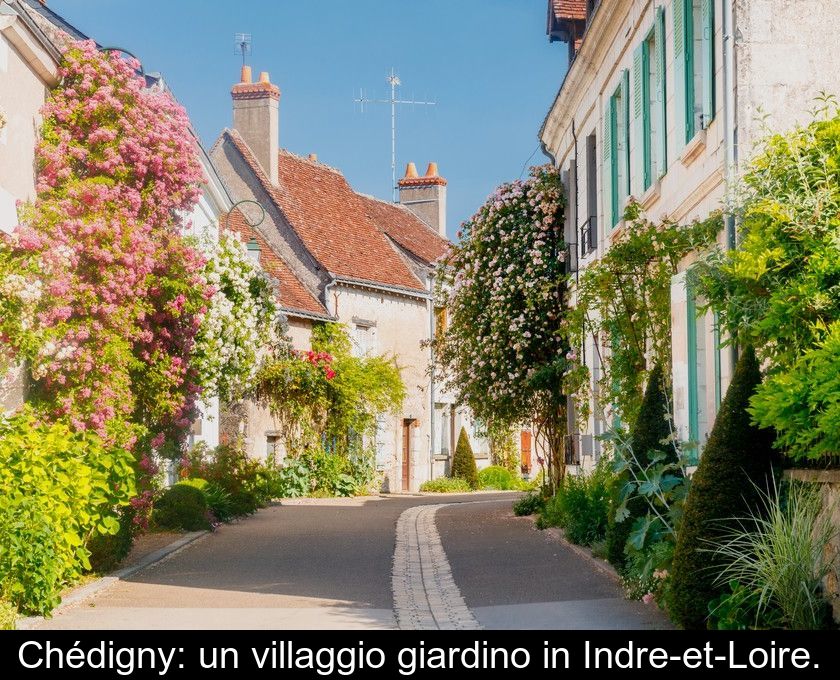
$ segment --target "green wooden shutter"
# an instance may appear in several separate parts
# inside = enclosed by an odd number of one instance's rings
[[[613,140],[612,136],[614,99],[610,96],[605,103],[602,143],[603,151],[603,162],[602,193],[604,216],[604,222],[611,227],[614,226],[613,217],[613,204],[612,200],[613,192],[613,183],[612,179],[613,173]]]
[[[667,156],[667,117],[666,113],[667,105],[665,46],[665,18],[664,7],[658,7],[657,11],[654,36],[656,55],[656,99],[659,110],[659,122],[657,139],[658,149],[658,174],[660,178],[666,173],[668,165]]]
[[[699,443],[700,434],[699,429],[698,377],[697,328],[697,310],[694,289],[687,282],[686,287],[686,316],[688,384],[688,405],[689,441]]]
[[[623,199],[631,194],[631,188],[630,184],[631,180],[630,173],[631,168],[630,161],[630,82],[629,69],[624,69],[621,82],[623,110],[620,115],[623,115],[624,147],[623,158],[619,161],[623,163],[624,175],[624,185],[621,189],[621,198]]]
[[[637,161],[633,166],[631,185],[631,193],[636,192],[640,196],[649,185],[648,180],[649,174],[648,170],[649,158],[645,120],[645,112],[648,104],[644,101],[645,90],[644,65],[644,55],[646,42],[642,42],[634,51],[633,60],[633,139],[637,154]]]
[[[675,104],[677,149],[682,148],[689,140],[688,132],[689,128],[688,101],[687,59],[686,32],[686,0],[674,0],[673,9],[674,57],[674,75],[675,87],[674,98]]]
[[[703,127],[707,128],[715,116],[715,90],[714,75],[715,71],[714,20],[714,2],[710,0],[702,0],[701,5],[702,26],[703,72]]]

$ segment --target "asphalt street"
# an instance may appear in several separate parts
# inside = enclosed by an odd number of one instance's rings
[[[396,628],[392,576],[398,516],[415,505],[446,504],[436,510],[435,524],[458,591],[478,622],[485,628],[618,628],[665,626],[664,620],[653,607],[624,601],[617,584],[581,557],[533,527],[532,520],[512,516],[512,494],[481,494],[461,496],[399,496],[353,499],[305,499],[272,506],[247,519],[220,528],[160,562],[41,623],[41,628],[170,629],[255,628],[269,629]]]

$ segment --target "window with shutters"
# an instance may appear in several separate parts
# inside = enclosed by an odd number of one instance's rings
[[[708,127],[715,116],[714,86],[714,0],[674,0],[673,8],[674,28],[675,77],[677,113],[682,122],[678,139],[684,145],[694,137],[697,132]]]
[[[605,181],[606,211],[611,227],[615,227],[621,219],[623,206],[630,193],[630,185],[629,94],[629,71],[625,70],[622,75],[619,86],[610,98],[605,117],[604,151],[605,163]]]
[[[664,103],[665,99],[664,76],[664,59],[662,37],[663,32],[659,25],[662,18],[661,11],[657,15],[656,23],[643,42],[639,45],[634,54],[634,136],[637,149],[637,158],[634,170],[634,187],[643,193],[666,172],[665,156],[666,134]]]

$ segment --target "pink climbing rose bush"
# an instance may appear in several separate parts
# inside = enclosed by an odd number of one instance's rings
[[[64,55],[60,83],[43,108],[42,136],[36,152],[38,169],[36,201],[21,207],[21,225],[0,244],[0,340],[7,355],[28,360],[33,384],[31,400],[46,419],[65,419],[77,430],[92,430],[112,444],[134,447],[139,436],[142,449],[179,435],[193,418],[200,382],[188,360],[212,292],[201,275],[205,259],[182,238],[183,217],[197,202],[203,177],[185,110],[164,91],[147,88],[135,61],[98,51],[93,41],[72,43]]]

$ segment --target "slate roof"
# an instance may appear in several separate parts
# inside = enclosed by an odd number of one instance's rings
[[[441,237],[437,232],[424,222],[407,208],[399,204],[390,203],[368,196],[360,195],[368,216],[382,232],[386,234],[401,247],[426,264],[433,264],[447,253],[451,245],[449,241]]]
[[[222,133],[232,142],[312,256],[332,275],[362,282],[368,282],[420,292],[426,288],[367,213],[362,197],[355,193],[339,171],[324,164],[301,157],[284,150],[279,151],[279,181],[277,186],[270,182],[250,149],[236,130],[227,129]]]

